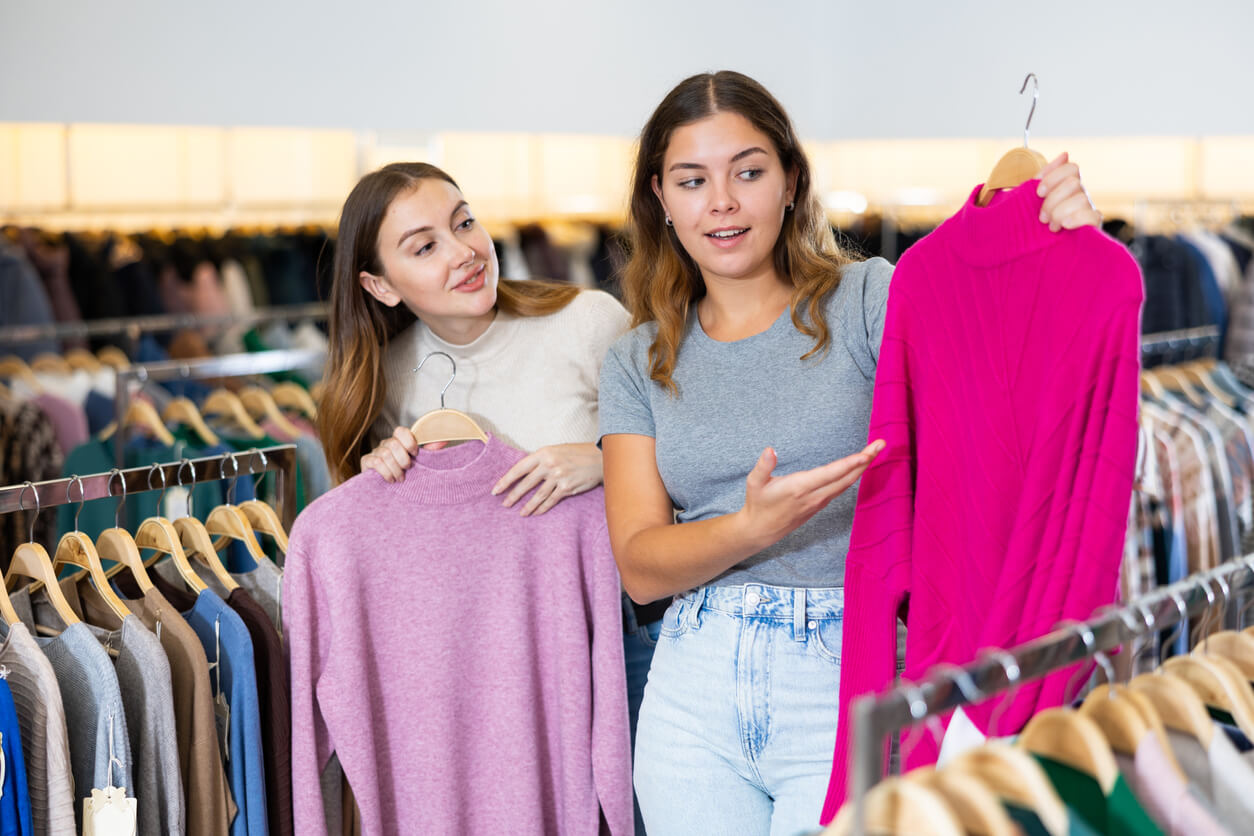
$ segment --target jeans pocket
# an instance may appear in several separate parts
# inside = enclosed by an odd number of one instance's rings
[[[660,635],[661,625],[660,621],[637,628],[637,639],[645,646],[651,648],[655,648]]]
[[[689,622],[688,613],[692,605],[686,601],[677,600],[668,607],[660,623],[659,638],[676,638],[687,632],[689,628]]]
[[[839,664],[841,660],[841,647],[843,632],[843,617],[817,619],[817,626],[810,631],[810,637],[818,655],[832,662]]]

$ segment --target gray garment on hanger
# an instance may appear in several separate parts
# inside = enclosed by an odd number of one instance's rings
[[[125,787],[128,797],[137,797],[133,777],[129,733],[121,691],[111,658],[86,625],[81,621],[65,628],[58,616],[55,623],[46,625],[63,631],[59,636],[48,638],[36,636],[36,641],[52,665],[61,694],[69,737],[73,742],[70,752],[75,791],[76,832],[82,830],[82,800],[91,797],[92,788]],[[18,616],[34,634],[36,621],[29,592],[24,588],[11,593],[11,601]]]
[[[281,615],[281,588],[283,572],[269,557],[262,557],[257,563],[257,568],[245,573],[232,573],[232,577],[247,591],[261,607],[275,626],[282,640],[283,634]]]
[[[1238,752],[1225,733],[1217,729],[1212,739],[1209,749],[1204,749],[1200,743],[1190,735],[1167,728],[1167,734],[1173,754],[1193,786],[1207,799],[1223,824],[1234,832],[1243,832],[1254,819],[1254,767]]]
[[[0,648],[0,665],[8,671],[6,678],[16,706],[26,773],[33,832],[36,836],[52,836],[73,832],[75,828],[74,790],[66,719],[55,671],[24,622],[10,626],[0,621],[0,629],[4,634],[4,644]]]

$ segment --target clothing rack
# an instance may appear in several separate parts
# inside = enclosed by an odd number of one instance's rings
[[[272,471],[276,473],[279,507],[275,509],[286,530],[290,530],[296,515],[296,492],[295,471],[297,459],[295,445],[287,444],[240,452],[100,473],[4,487],[0,487],[0,514],[35,510],[42,511],[53,507],[115,496],[125,502],[125,496],[153,490],[253,475]]]
[[[161,382],[247,376],[315,367],[325,359],[324,352],[305,349],[283,349],[267,351],[235,354],[194,360],[163,361],[136,365],[116,371],[115,416],[118,436],[115,445],[115,454],[119,467],[123,464],[127,430],[124,419],[131,402],[131,383]]]
[[[1144,335],[1141,341],[1141,355],[1143,363],[1148,358],[1171,356],[1187,351],[1191,359],[1203,356],[1217,356],[1219,351],[1220,333],[1218,326],[1203,326],[1195,328],[1153,333]]]
[[[26,343],[49,339],[81,338],[122,336],[131,341],[132,355],[142,335],[214,326],[250,325],[274,321],[325,319],[329,314],[329,306],[326,302],[260,308],[249,314],[243,315],[230,314],[226,315],[166,314],[124,318],[101,319],[79,322],[0,326],[0,346],[12,343]]]
[[[1180,624],[1222,602],[1225,606],[1254,587],[1254,555],[1247,555],[1160,589],[1126,605],[1103,608],[1101,614],[1084,623],[1062,625],[1045,636],[1006,651],[990,650],[966,667],[948,666],[915,684],[904,683],[879,695],[867,695],[854,700],[852,707],[853,743],[850,755],[851,792],[855,807],[855,833],[864,833],[864,798],[883,773],[884,744],[889,737],[934,715],[977,702],[1027,681],[1042,677],[1146,635]],[[1238,607],[1227,607],[1226,626],[1235,627],[1242,610]]]

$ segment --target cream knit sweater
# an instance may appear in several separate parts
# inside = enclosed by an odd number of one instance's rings
[[[563,310],[546,316],[521,317],[499,312],[489,328],[474,342],[461,346],[445,342],[419,321],[398,335],[385,351],[384,367],[388,389],[386,403],[372,434],[374,444],[391,433],[398,425],[411,426],[422,414],[440,407],[440,391],[449,380],[450,368],[446,359],[434,356],[416,375],[412,371],[431,351],[444,351],[456,360],[456,376],[445,395],[445,406],[471,414],[483,428],[515,447],[529,452],[552,444],[596,442],[598,435],[597,387],[601,365],[609,346],[628,329],[630,317],[620,303],[603,291],[584,290]]]

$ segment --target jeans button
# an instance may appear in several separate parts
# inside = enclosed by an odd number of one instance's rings
[[[750,606],[756,606],[761,600],[761,596],[755,592],[750,592],[746,594],[745,601]]]

